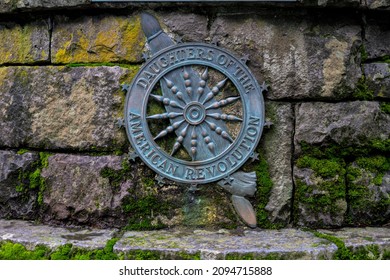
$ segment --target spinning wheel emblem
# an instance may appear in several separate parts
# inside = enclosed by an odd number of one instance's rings
[[[213,45],[198,43],[173,45],[158,52],[141,68],[128,90],[125,108],[125,124],[128,137],[137,154],[145,163],[162,177],[181,183],[202,184],[220,180],[228,177],[237,170],[252,156],[261,136],[264,120],[264,104],[262,94],[263,89],[256,81],[245,64],[226,51]]]

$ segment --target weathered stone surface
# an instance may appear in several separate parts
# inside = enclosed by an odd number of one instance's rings
[[[345,169],[341,163],[328,160],[319,160],[305,157],[299,159],[294,167],[295,198],[294,199],[294,223],[299,226],[303,226],[315,228],[320,228],[339,227],[343,225],[347,210],[345,173]],[[322,173],[321,170],[312,170],[319,166],[333,166],[335,170],[331,173],[327,174]]]
[[[370,9],[390,9],[390,1],[388,0],[366,0],[361,2],[365,2],[367,7]]]
[[[266,102],[266,120],[272,122],[270,129],[265,129],[260,144],[261,149],[268,164],[270,178],[273,183],[268,202],[265,209],[269,214],[269,219],[271,222],[285,225],[289,223],[291,211],[291,201],[293,193],[292,174],[291,160],[292,154],[293,120],[293,114],[292,105],[287,103]]]
[[[225,230],[214,231],[198,230],[193,231],[177,230],[170,230],[147,232],[125,232],[124,236],[118,241],[114,247],[114,252],[124,255],[125,259],[131,259],[133,251],[138,250],[153,251],[156,255],[160,255],[161,259],[180,259],[184,255],[197,256],[201,259],[232,259],[243,258],[264,259],[268,258],[277,259],[331,259],[334,253],[338,249],[335,245],[321,239],[314,237],[311,233],[293,229],[286,229],[279,231],[272,230],[252,231],[244,231],[239,234]]]
[[[23,145],[36,148],[59,149],[92,150],[112,150],[120,148],[126,143],[124,132],[116,128],[115,122],[118,117],[123,116],[123,94],[120,89],[121,80],[129,81],[136,70],[113,67],[78,67],[74,68],[62,67],[6,67],[0,69],[0,146],[17,147]]]
[[[367,59],[373,59],[382,58],[390,55],[390,44],[387,42],[390,42],[390,20],[387,12],[384,14],[374,15],[367,17],[367,24],[365,28],[365,42],[364,40],[365,54]],[[388,6],[390,7],[390,2]]]
[[[381,111],[379,102],[358,101],[353,102],[329,103],[316,102],[318,103],[303,103],[296,106],[296,118],[295,143],[296,153],[300,153],[300,143],[304,142],[314,145],[326,145],[335,143],[340,145],[351,146],[359,146],[370,145],[371,140],[385,140],[389,138],[390,132],[390,116]]]
[[[109,178],[104,176],[103,171],[109,169],[113,172],[119,173],[122,168],[122,162],[123,158],[118,156],[88,156],[61,154],[57,154],[50,157],[48,167],[44,168],[41,175],[45,178],[46,188],[43,199],[43,209],[45,209],[43,216],[44,221],[56,223],[71,224],[81,224],[92,225],[100,227],[114,226],[119,227],[125,225],[127,220],[121,213],[121,205],[123,198],[129,195],[129,190],[133,187],[133,183],[129,180],[124,180],[116,185],[110,184]]]
[[[377,228],[373,227],[368,227],[366,228],[344,228],[337,230],[320,230],[320,232],[330,235],[332,235],[340,239],[345,243],[346,247],[353,251],[355,253],[364,253],[370,259],[383,259],[384,254],[387,254],[387,260],[390,252],[390,228],[386,227]]]
[[[368,88],[373,91],[373,95],[376,97],[390,99],[390,63],[370,63],[368,64],[364,64],[364,72]]]
[[[116,231],[112,229],[108,230],[103,230],[95,229],[91,230],[87,229],[70,229],[58,227],[54,227],[43,225],[35,225],[31,222],[18,220],[0,220],[0,241],[11,241],[16,243],[20,243],[26,246],[27,249],[32,250],[38,245],[44,245],[52,249],[54,249],[62,245],[69,244],[79,248],[91,250],[104,248],[108,240],[114,237]]]
[[[0,3],[0,13],[5,13],[14,12],[20,10],[35,10],[51,8],[64,8],[73,7],[84,4],[88,4],[92,1],[88,0],[57,0],[53,1],[45,0],[2,0]]]
[[[38,161],[38,156],[34,153],[27,153],[20,155],[12,151],[0,151],[0,218],[34,218],[37,213],[37,209],[36,205],[37,199],[37,190],[26,188],[23,185],[29,180],[28,175],[33,169],[34,162]]]
[[[26,63],[24,64],[49,61],[50,43],[48,20],[41,20],[32,22],[21,25],[16,23],[0,23],[0,64],[11,63]]]
[[[160,22],[166,25],[168,33],[172,32],[174,36],[180,36],[184,42],[203,42],[208,36],[208,32],[207,28],[208,24],[208,20],[206,16],[197,14],[184,14],[174,12],[176,13],[165,13],[157,15]]]
[[[100,16],[87,16],[72,18],[61,16],[55,17],[52,39],[52,62],[57,63],[83,63],[98,62],[102,63],[113,62],[141,62],[142,53],[145,43],[145,38],[142,31],[140,23],[140,19],[138,15],[128,16],[98,15]]]
[[[329,99],[339,99],[347,96],[352,93],[361,74],[360,66],[354,61],[359,54],[357,50],[361,42],[360,35],[361,29],[357,20],[345,19],[345,15],[332,14],[332,18],[327,19],[320,16],[315,17],[303,13],[292,15],[280,13],[270,14],[269,13],[242,17],[232,16],[221,16],[216,18],[211,27],[211,38],[221,46],[236,52],[240,55],[249,54],[250,58],[249,66],[255,73],[259,81],[269,81],[271,89],[267,96],[271,99],[297,99],[306,98]]]
[[[351,224],[360,226],[390,224],[390,160],[389,160],[382,156],[375,156],[377,157],[365,158],[360,158],[348,167],[348,176],[349,180],[348,185],[347,194],[349,202],[349,209],[348,213]]]

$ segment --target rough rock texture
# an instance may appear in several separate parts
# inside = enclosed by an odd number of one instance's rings
[[[100,249],[104,248],[108,240],[114,237],[116,230],[82,229],[70,229],[58,227],[52,227],[44,225],[34,225],[32,222],[16,220],[0,220],[0,241],[10,241],[23,244],[27,249],[32,250],[38,245],[43,245],[53,249],[66,244],[71,244],[76,247],[89,250]]]
[[[293,112],[292,105],[287,103],[266,102],[266,120],[272,122],[270,129],[265,129],[260,143],[260,147],[268,164],[270,178],[273,184],[267,204],[265,208],[269,215],[269,221],[285,225],[289,223],[291,211],[291,201],[293,192],[291,160],[292,154],[293,120]]]
[[[72,7],[84,4],[90,3],[90,0],[57,0],[53,1],[49,0],[2,0],[0,3],[0,13],[4,13],[13,12],[19,10],[35,10],[51,8],[63,8]]]
[[[237,259],[241,258],[250,259],[331,259],[337,248],[335,245],[318,238],[314,237],[311,233],[293,229],[287,229],[280,231],[265,230],[261,231],[245,231],[239,234],[225,230],[213,231],[202,230],[188,231],[178,230],[168,231],[142,232],[126,232],[122,238],[118,241],[114,247],[114,252],[124,255],[124,259],[132,259],[135,250],[140,250],[151,251],[162,259],[178,259],[183,258],[183,255],[193,256],[197,256],[201,259]]]
[[[332,235],[340,239],[344,242],[346,247],[356,253],[365,253],[368,257],[368,259],[382,259],[384,254],[387,254],[387,260],[390,250],[390,228],[386,227],[378,228],[372,228],[368,227],[366,228],[345,228],[338,230],[320,230],[320,232],[330,235]]]
[[[10,23],[0,23],[0,64],[11,63],[25,63],[25,64],[49,61],[50,48],[49,27],[48,20],[40,20],[24,24]]]
[[[20,155],[12,151],[0,151],[0,218],[26,218],[33,219],[37,213],[37,191],[38,190],[23,186],[28,183],[29,179],[28,175],[34,168],[34,164],[38,159],[37,153],[27,153]]]
[[[198,14],[164,13],[163,14],[157,15],[160,23],[166,25],[168,34],[169,33],[173,32],[172,36],[180,36],[183,42],[204,42],[208,36],[208,32],[207,28],[208,24],[208,20],[206,16]],[[174,38],[175,40],[180,39],[178,38]]]
[[[306,226],[314,228],[320,228],[339,227],[343,225],[347,209],[345,175],[345,168],[340,164],[335,168],[338,170],[331,174],[324,174],[317,170],[313,166],[307,165],[305,157],[302,164],[300,161],[294,167],[295,199],[294,197],[294,223],[299,226]],[[330,165],[334,162],[326,162],[326,160],[322,160],[321,163],[325,165]]]
[[[359,55],[357,49],[361,42],[360,37],[361,29],[358,22],[352,19],[345,19],[345,15],[335,15],[330,20],[320,16],[312,16],[304,13],[299,16],[280,13],[272,15],[259,13],[259,15],[249,15],[245,17],[229,16],[217,17],[211,27],[211,36],[213,41],[217,42],[221,46],[236,52],[240,55],[249,54],[251,68],[255,73],[259,81],[267,80],[271,88],[267,96],[271,99],[299,99],[303,98],[338,99],[345,97],[351,94],[361,74],[359,66],[355,61]]]
[[[364,3],[365,2],[367,7],[370,9],[384,9],[389,10],[390,8],[390,1],[388,0],[366,0],[364,1],[360,1]]]
[[[368,88],[373,91],[373,96],[380,98],[390,99],[390,63],[370,63],[368,64],[364,64],[364,72]]]
[[[129,180],[125,180],[114,186],[106,176],[102,173],[104,169],[110,168],[114,172],[120,172],[123,158],[118,156],[85,156],[57,154],[49,157],[49,166],[44,168],[41,175],[46,180],[46,189],[44,194],[43,201],[45,212],[42,217],[45,221],[54,223],[58,222],[62,223],[94,225],[99,227],[112,226],[120,227],[126,224],[126,220],[121,213],[121,203],[124,197],[128,196],[128,190],[133,187],[133,183]]]
[[[374,15],[368,16],[367,20],[367,24],[365,28],[365,42],[364,40],[365,54],[367,59],[372,59],[381,58],[390,55],[390,20],[388,14],[384,13],[385,14]],[[390,7],[390,3],[388,3],[389,8]]]
[[[115,127],[115,122],[117,118],[123,115],[123,95],[120,89],[120,84],[123,80],[128,81],[134,73],[132,69],[126,69],[118,67],[78,67],[74,68],[62,67],[8,67],[0,69],[0,146],[17,147],[24,145],[35,148],[58,149],[91,150],[113,150],[122,147],[125,143],[124,133]]]
[[[390,224],[390,159],[380,156],[369,158],[361,158],[359,159],[348,167],[349,183],[347,193],[350,203],[348,214],[351,224],[360,226]],[[376,166],[367,163],[374,163]]]
[[[370,145],[371,140],[385,140],[389,138],[390,132],[390,116],[381,111],[379,102],[358,101],[353,102],[329,103],[316,102],[318,103],[304,103],[297,105],[295,110],[296,114],[295,141],[296,153],[300,153],[300,143],[304,142],[313,145],[325,145],[334,143],[347,146],[359,146]]]
[[[113,62],[140,62],[145,42],[145,38],[141,29],[140,20],[139,15],[127,16],[98,15],[100,16],[86,16],[74,18],[62,16],[55,17],[52,39],[52,63],[77,63],[98,62],[102,63]]]

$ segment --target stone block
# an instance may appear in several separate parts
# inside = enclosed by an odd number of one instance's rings
[[[271,90],[266,96],[271,100],[284,99],[340,99],[351,95],[361,75],[361,70],[356,60],[359,55],[358,48],[361,43],[361,29],[358,21],[337,13],[333,14],[331,18],[319,15],[309,15],[305,13],[294,12],[290,13],[277,11],[273,13],[260,13],[256,15],[238,16],[218,16],[211,26],[211,38],[221,46],[235,52],[240,56],[249,55],[250,60],[249,66],[260,82],[266,81],[270,84]]]
[[[359,101],[352,102],[328,103],[319,102],[313,103],[303,103],[296,106],[296,119],[295,142],[296,154],[300,154],[301,144],[303,142],[310,145],[320,145],[324,146],[334,144],[345,146],[371,146],[373,140],[381,140],[385,141],[389,139],[390,131],[390,115],[382,112],[379,102]]]
[[[37,213],[37,205],[38,189],[29,187],[30,179],[30,175],[36,167],[36,162],[39,158],[36,153],[30,153],[18,154],[13,151],[0,151],[0,218],[7,218],[34,219]]]
[[[116,67],[2,67],[0,73],[0,146],[17,148],[21,146],[27,147],[51,149],[94,150],[113,150],[122,148],[127,142],[123,131],[116,128],[115,122],[118,117],[123,117],[123,110],[124,96],[120,89],[120,83],[124,81],[129,82],[137,69],[129,69]]]
[[[107,230],[97,229],[81,229],[69,228],[55,227],[44,225],[37,225],[30,221],[12,220],[0,220],[0,241],[9,241],[23,245],[30,250],[34,250],[39,245],[45,246],[51,249],[55,249],[66,244],[70,244],[79,249],[90,250],[103,249],[108,241],[114,237],[116,231],[112,229]]]
[[[264,158],[267,162],[270,179],[272,180],[272,187],[270,191],[268,201],[265,208],[268,214],[268,219],[273,223],[286,225],[290,222],[291,208],[291,201],[293,193],[292,172],[291,162],[292,158],[292,142],[294,125],[293,120],[293,109],[291,104],[274,102],[266,102],[266,120],[273,123],[269,129],[265,128],[260,144],[260,149],[264,154]]]
[[[0,23],[0,41],[2,42],[0,45],[0,64],[13,64],[11,63],[28,64],[42,62],[46,62],[50,60],[49,53],[50,55],[50,45],[49,24],[48,20],[39,20],[37,21],[21,24],[9,22],[5,23]]]
[[[121,213],[121,202],[128,194],[129,189],[133,187],[133,183],[129,180],[118,181],[114,184],[106,172],[109,170],[114,173],[121,174],[123,157],[117,156],[87,156],[63,154],[56,154],[48,158],[48,166],[42,170],[41,174],[45,181],[46,187],[43,198],[43,220],[51,223],[74,224],[79,225],[81,224],[92,225],[96,227],[119,227],[126,224],[126,220]]]
[[[96,16],[70,17],[60,16],[56,16],[54,20],[54,25],[52,39],[52,47],[51,58],[53,63],[65,64],[72,63],[101,63],[116,62],[137,63],[142,61],[142,53],[146,40],[141,28],[140,19],[139,15],[124,16],[102,15]]]
[[[225,259],[229,260],[250,259],[331,259],[337,248],[334,244],[316,237],[311,233],[293,229],[287,229],[279,231],[272,230],[254,231],[247,230],[238,234],[233,231],[221,230],[217,231],[205,230],[180,230],[165,230],[149,232],[137,232],[133,231],[125,232],[124,236],[118,241],[114,247],[114,252],[122,256],[126,259],[137,259],[137,253],[156,259],[187,259],[218,260]]]

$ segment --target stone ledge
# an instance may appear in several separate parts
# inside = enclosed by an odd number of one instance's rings
[[[296,229],[266,230],[199,230],[179,228],[167,230],[151,231],[126,231],[113,247],[114,252],[119,259],[201,259],[205,260],[220,259],[335,259],[341,248],[345,246],[351,253],[351,259],[358,257],[366,259],[377,259],[390,257],[390,227],[370,228],[344,228],[336,230],[320,230],[313,232]],[[36,246],[43,245],[54,251],[64,244],[71,244],[78,249],[93,250],[104,248],[108,241],[120,234],[118,230],[76,229],[37,225],[30,221],[0,219],[0,242],[5,241],[22,244],[29,250],[34,250]]]
[[[82,229],[55,227],[44,225],[35,225],[32,221],[12,220],[0,220],[0,241],[9,241],[22,244],[28,249],[33,250],[36,246],[41,245],[47,246],[51,249],[54,249],[66,244],[71,244],[75,247],[90,250],[92,250],[104,248],[107,242],[114,237],[116,230]]]

